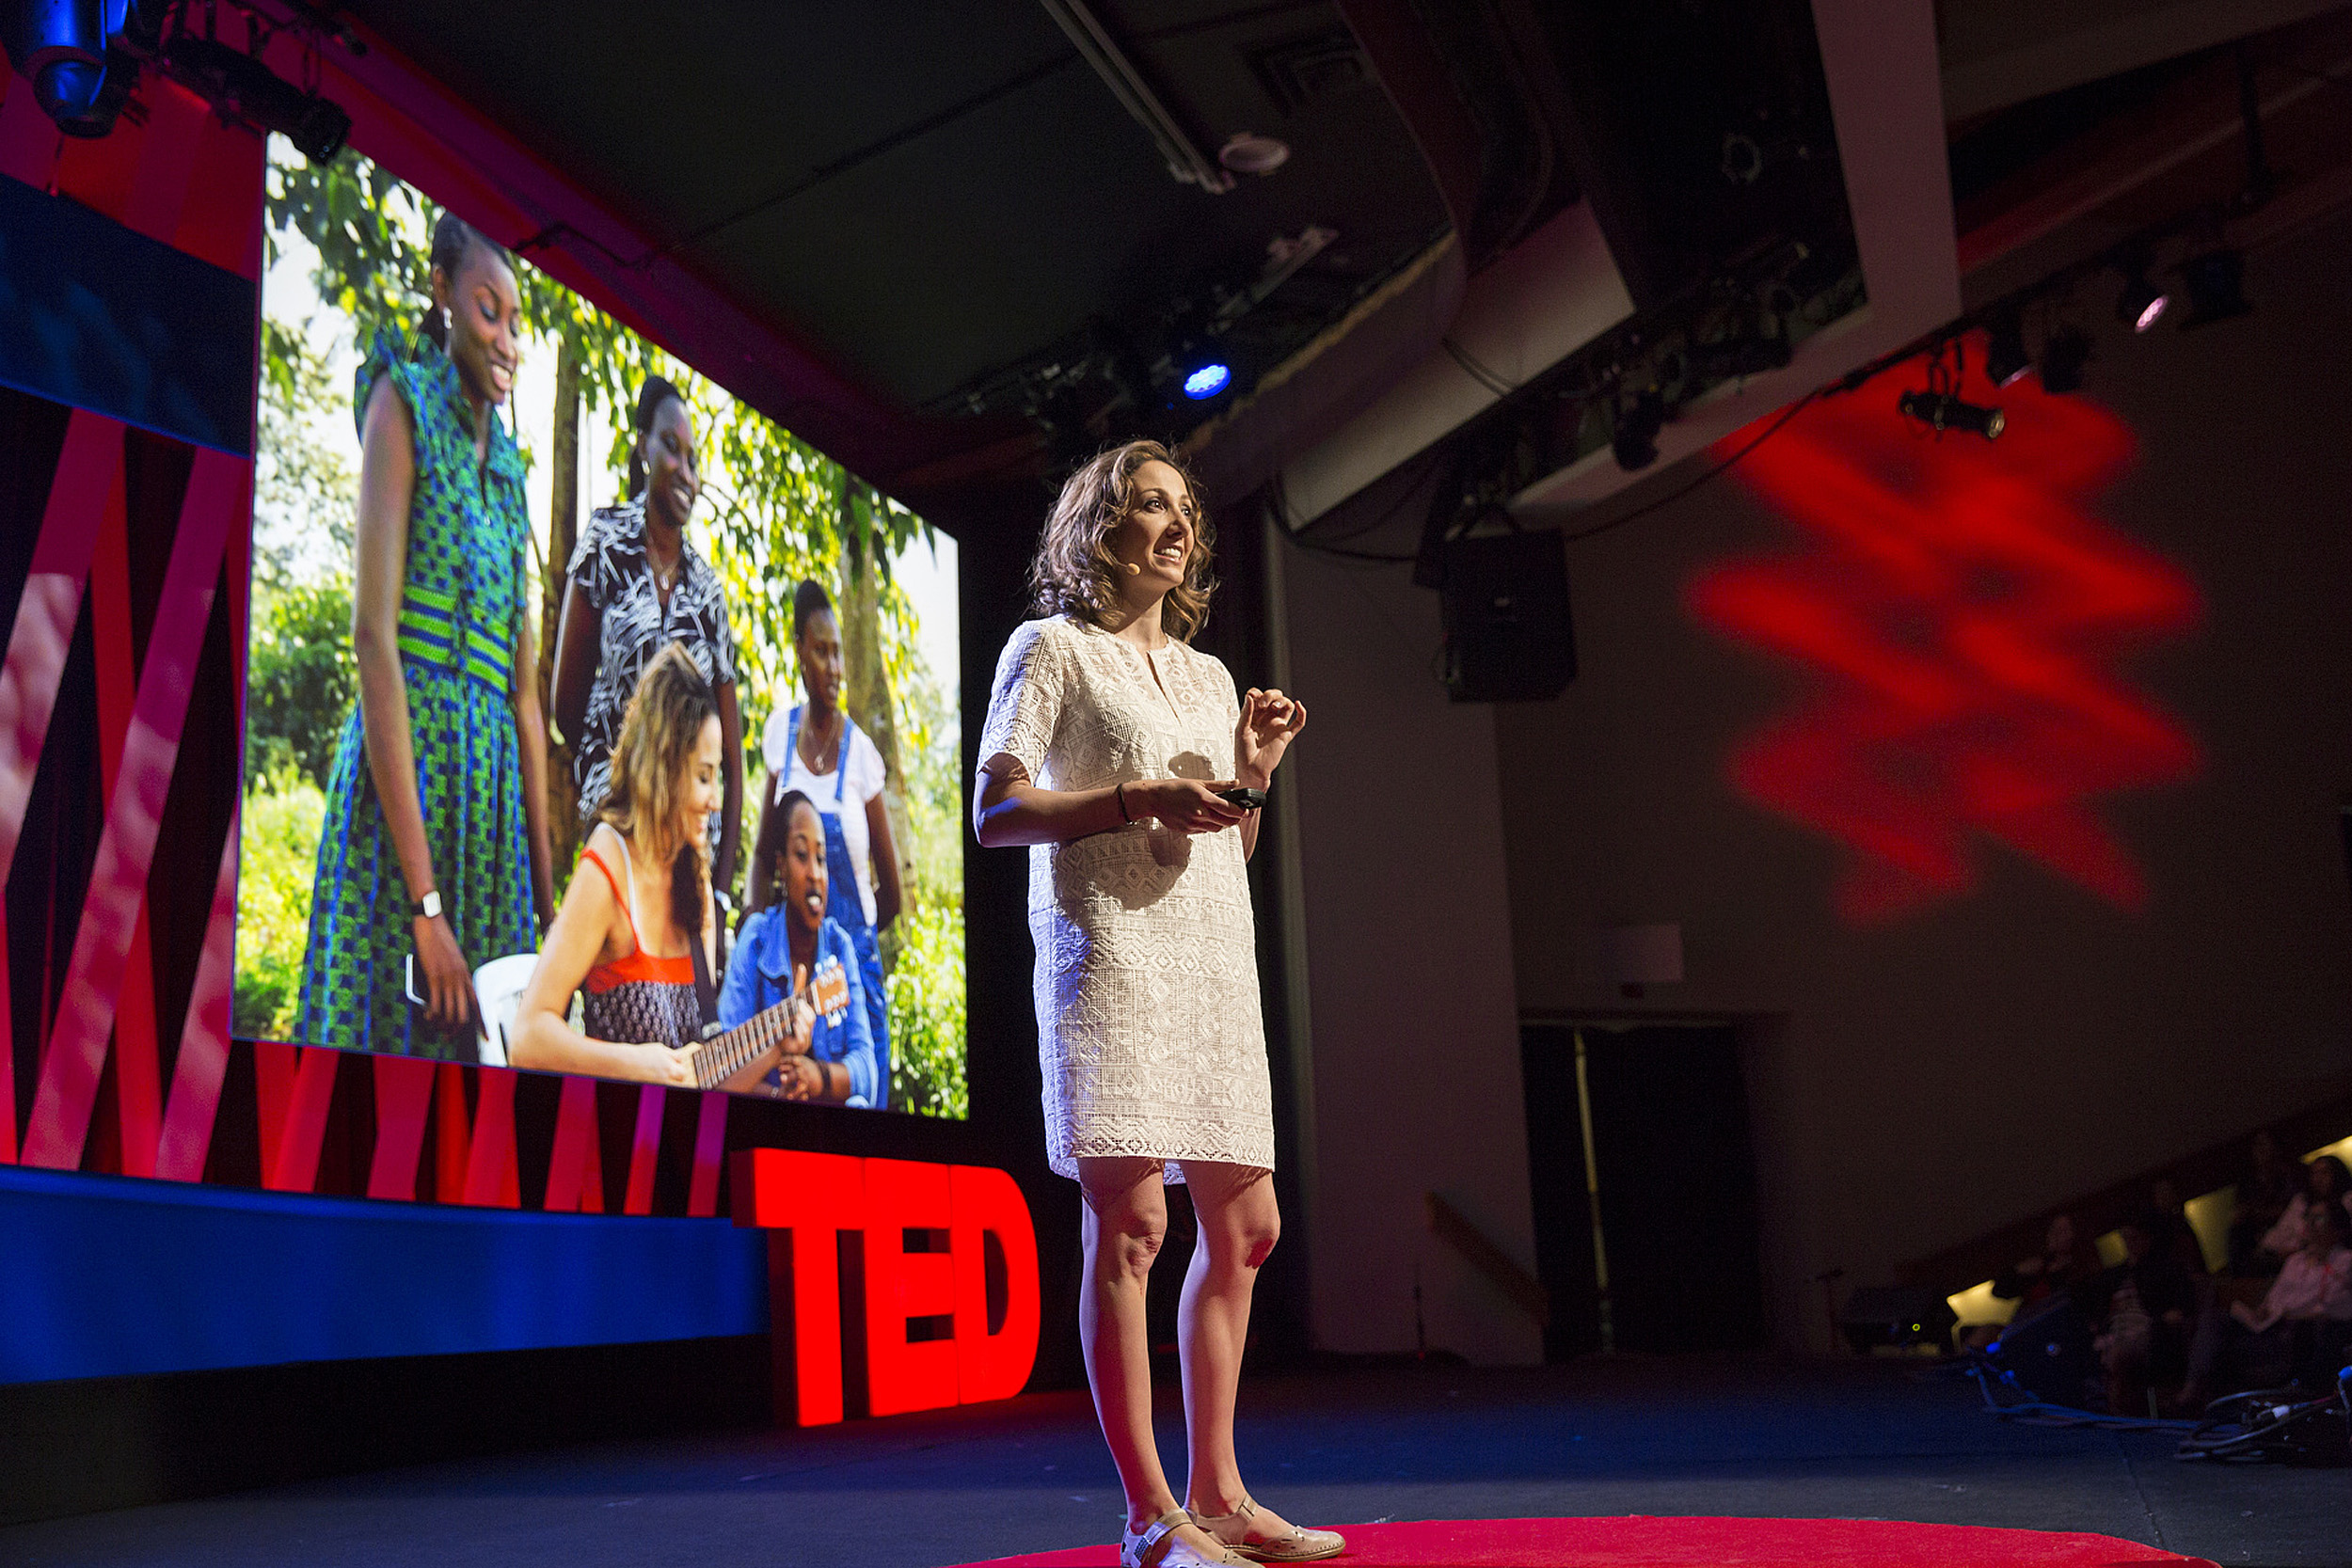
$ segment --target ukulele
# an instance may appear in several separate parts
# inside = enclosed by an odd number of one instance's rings
[[[788,996],[729,1030],[716,1024],[692,1060],[697,1089],[712,1089],[744,1069],[770,1049],[792,1037],[791,1015],[795,1006],[807,1006],[812,1009],[811,1031],[816,1020],[830,1016],[849,1002],[848,980],[837,962],[819,969],[807,993]]]

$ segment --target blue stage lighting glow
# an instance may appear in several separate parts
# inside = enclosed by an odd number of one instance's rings
[[[1200,401],[1214,397],[1230,384],[1232,377],[1231,368],[1222,362],[1212,362],[1201,366],[1186,375],[1183,383],[1183,390],[1189,399]]]

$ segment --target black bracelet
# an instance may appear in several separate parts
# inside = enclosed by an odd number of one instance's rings
[[[1123,794],[1124,784],[1122,780],[1116,785],[1115,792],[1117,801],[1120,810],[1123,821],[1131,824],[1134,820],[1125,802]]]

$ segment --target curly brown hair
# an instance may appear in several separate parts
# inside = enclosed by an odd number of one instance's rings
[[[644,665],[628,705],[612,753],[611,780],[597,816],[627,838],[636,830],[660,859],[671,863],[673,912],[685,931],[702,929],[702,891],[708,874],[704,833],[681,828],[681,802],[694,752],[707,722],[718,714],[717,697],[682,643],[671,642]]]
[[[1156,440],[1135,440],[1101,452],[1067,479],[1043,528],[1029,571],[1034,615],[1067,615],[1103,627],[1118,601],[1125,573],[1109,547],[1109,535],[1131,504],[1134,474],[1145,462],[1158,461],[1171,467],[1183,479],[1194,504],[1194,538],[1182,583],[1166,594],[1161,606],[1162,628],[1172,638],[1188,642],[1205,623],[1216,580],[1211,574],[1216,532],[1191,473],[1175,454]]]

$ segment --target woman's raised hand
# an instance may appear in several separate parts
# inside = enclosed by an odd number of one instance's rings
[[[1246,694],[1235,734],[1235,764],[1240,780],[1250,786],[1263,788],[1292,741],[1303,729],[1307,718],[1303,704],[1275,689],[1252,689]]]
[[[1208,782],[1181,778],[1133,782],[1125,784],[1125,796],[1131,816],[1154,817],[1168,827],[1186,833],[1215,832],[1239,824],[1247,818],[1246,811],[1220,798],[1216,791],[1234,787],[1232,782]]]

